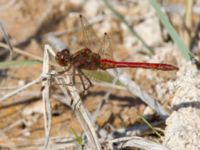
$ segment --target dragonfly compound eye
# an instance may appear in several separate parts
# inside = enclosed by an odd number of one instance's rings
[[[64,66],[68,65],[68,61],[69,63],[71,56],[70,58],[70,53],[68,49],[65,49],[63,50],[59,52],[58,51],[55,58],[58,63],[62,66]]]
[[[65,49],[61,51],[62,54],[68,56],[70,55],[70,51],[67,49]]]
[[[64,63],[67,64],[70,60],[71,56],[69,50],[68,49],[64,49],[62,52],[63,57],[62,55]]]

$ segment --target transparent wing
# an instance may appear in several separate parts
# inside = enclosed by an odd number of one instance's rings
[[[73,50],[74,52],[84,48],[89,48],[93,52],[97,53],[104,59],[109,59],[113,60],[113,51],[114,47],[113,47],[110,35],[109,35],[106,33],[104,33],[104,36],[102,41],[99,37],[97,37],[96,33],[93,28],[91,24],[89,24],[87,20],[83,15],[79,15],[79,19],[74,24],[75,32],[72,33],[68,35],[69,40],[70,39],[68,43],[69,43],[69,48]]]
[[[80,35],[80,42],[83,46],[88,48],[93,51],[93,52],[98,53],[101,51],[102,47],[102,42],[97,36],[93,28],[92,29],[92,25],[88,23],[87,19],[82,15],[78,16],[80,17],[80,26],[81,30]]]
[[[83,70],[83,71],[91,80],[92,81],[99,82],[103,83],[101,82],[111,83],[112,83],[112,82],[114,79],[114,77],[110,75],[110,74],[105,71],[100,70],[96,71],[91,71]]]
[[[106,59],[113,60],[113,47],[110,35],[109,35],[106,33],[104,33],[103,44],[102,48],[99,54],[100,54],[100,55],[102,59]]]

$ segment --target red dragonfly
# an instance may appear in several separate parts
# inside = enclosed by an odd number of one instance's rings
[[[90,79],[86,76],[82,70],[99,70],[97,69],[103,70],[115,68],[135,68],[154,69],[158,70],[169,71],[177,70],[179,69],[175,66],[169,64],[157,63],[134,62],[124,62],[114,61],[112,58],[112,47],[110,39],[107,33],[104,34],[104,38],[103,41],[99,40],[96,35],[95,32],[89,23],[88,23],[86,18],[81,15],[80,14],[80,18],[81,36],[80,41],[83,46],[76,53],[72,54],[71,55],[70,50],[67,49],[57,52],[55,59],[58,63],[60,65],[66,68],[63,72],[70,70],[72,68],[73,72],[72,77],[72,82],[75,83],[75,72],[77,71],[84,90],[83,92],[85,91],[92,86]],[[89,85],[87,88],[84,83],[84,78],[88,81]]]

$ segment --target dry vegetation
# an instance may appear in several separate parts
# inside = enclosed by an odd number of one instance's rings
[[[23,51],[43,59],[44,46],[47,42],[47,37],[50,33],[66,44],[69,48],[73,49],[77,46],[74,37],[77,32],[77,25],[80,13],[87,17],[99,37],[105,32],[111,33],[114,47],[114,59],[120,61],[159,62],[172,64],[180,67],[180,71],[170,71],[172,72],[138,69],[123,69],[123,74],[139,85],[140,88],[149,94],[143,99],[151,97],[157,101],[163,109],[170,114],[174,111],[186,106],[188,112],[193,112],[192,107],[199,108],[199,79],[199,74],[195,66],[185,61],[182,57],[176,46],[161,23],[154,10],[148,1],[124,1],[116,0],[112,1],[113,7],[127,20],[130,25],[154,52],[153,56],[148,48],[131,33],[123,22],[118,18],[114,16],[112,11],[102,1],[90,0],[70,0],[66,1],[62,0],[37,0],[9,0],[11,1],[0,0],[0,20],[3,24],[13,46],[18,48]],[[170,139],[179,127],[171,128],[169,123],[174,124],[173,117],[168,120],[166,129],[165,121],[161,116],[167,113],[151,109],[137,93],[133,94],[126,86],[115,85],[101,81],[96,83],[82,99],[84,106],[93,115],[107,94],[111,92],[108,97],[106,103],[98,112],[98,116],[95,122],[96,127],[99,138],[104,141],[125,136],[133,136],[137,135],[146,139],[165,145],[170,148],[175,149],[179,149],[170,142]],[[40,82],[5,100],[0,102],[0,148],[17,149],[42,149],[45,138],[44,121],[43,114],[44,108],[42,98],[42,84]],[[55,137],[56,141],[50,141],[51,145],[51,149],[74,149],[79,147],[77,138],[83,134],[83,129],[74,112],[71,108],[62,102],[64,96],[56,82],[52,80],[51,93],[51,104],[52,124],[50,137]],[[42,63],[35,63],[16,67],[10,67],[0,70],[0,98],[36,79],[42,73]],[[188,33],[184,25],[184,17],[182,12],[169,9],[171,5],[175,8],[184,7],[184,3],[179,0],[167,0],[163,5],[166,10],[171,22],[186,45],[190,45],[192,51],[198,59],[199,54],[198,33],[199,29],[194,28],[199,24],[199,16],[198,12],[192,14],[191,22],[193,27],[189,28]],[[9,53],[8,49],[3,48],[1,44],[0,51],[0,61],[4,62],[8,61]],[[34,58],[14,51],[12,60],[29,60]],[[182,149],[195,148],[200,148],[199,141],[200,137],[198,133],[197,137],[187,143],[195,145],[192,147],[182,147]],[[200,128],[198,122],[200,114],[191,120],[198,120],[195,125],[190,128],[196,128],[197,134]],[[60,142],[63,138],[72,138],[68,143]],[[196,1],[194,6],[200,10],[200,2]],[[0,34],[1,43],[5,42],[3,34]],[[176,142],[182,145],[188,141],[184,138],[183,142]],[[148,125],[145,120],[152,124],[153,128]],[[54,66],[51,66],[51,70],[55,69],[60,70]],[[192,114],[183,113],[189,116]],[[55,63],[53,58],[51,63]],[[191,137],[193,132],[189,132]],[[184,103],[182,106],[182,97]],[[181,116],[175,118],[181,118]]]

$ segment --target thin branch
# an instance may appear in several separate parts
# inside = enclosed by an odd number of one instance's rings
[[[26,89],[33,85],[38,83],[42,81],[43,77],[39,76],[41,77],[39,77],[31,82],[13,91],[9,93],[1,98],[0,99],[0,103],[5,100],[19,93],[20,92],[21,92]]]

